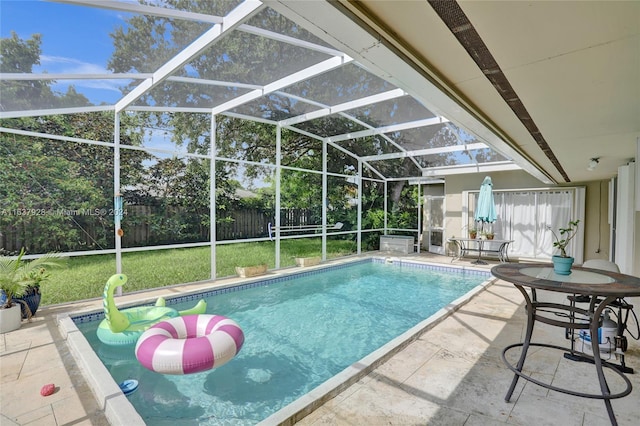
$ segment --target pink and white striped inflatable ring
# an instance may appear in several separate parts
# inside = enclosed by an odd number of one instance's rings
[[[221,366],[233,358],[240,350],[244,342],[244,334],[240,327],[231,319],[218,315],[207,315],[201,314],[181,316],[157,323],[144,332],[137,341],[135,352],[136,358],[146,368],[157,373],[178,375],[195,373]]]

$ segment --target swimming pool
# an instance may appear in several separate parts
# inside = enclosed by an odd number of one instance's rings
[[[256,424],[327,382],[350,366],[416,327],[424,328],[424,321],[440,311],[444,307],[490,278],[488,271],[466,270],[404,261],[388,263],[383,259],[371,259],[290,275],[168,300],[177,310],[191,306],[194,299],[206,298],[208,303],[207,313],[223,315],[233,319],[243,328],[246,340],[241,353],[227,364],[217,369],[187,376],[166,376],[148,371],[139,365],[131,348],[122,350],[103,345],[94,334],[103,314],[95,313],[73,317],[75,323],[106,367],[116,383],[132,378],[137,379],[141,386],[127,398],[147,424],[186,422],[203,425],[236,424]]]

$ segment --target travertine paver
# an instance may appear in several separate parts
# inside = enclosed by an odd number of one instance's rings
[[[299,425],[428,424],[459,425],[464,426],[509,424],[526,425],[600,426],[610,424],[603,401],[586,399],[551,391],[520,379],[510,402],[504,402],[504,396],[514,375],[502,364],[501,355],[504,346],[522,341],[526,321],[522,296],[511,284],[498,281],[461,308],[452,316],[437,324],[405,349],[368,375],[372,380],[364,380],[352,386],[301,421]],[[564,360],[562,350],[532,348],[525,367],[526,371],[541,381],[578,390],[597,392],[599,388],[592,364]],[[619,425],[636,426],[640,417],[640,372],[629,376],[636,390],[629,396],[613,403]],[[533,340],[564,346],[568,344],[562,329],[537,323]],[[633,340],[627,353],[627,364],[635,364],[636,371],[640,369],[639,343]],[[607,373],[612,389],[620,385],[617,376]],[[514,349],[507,355],[514,363],[519,353],[519,349]]]
[[[510,403],[503,400],[513,374],[501,363],[500,354],[506,345],[521,341],[524,332],[525,318],[521,294],[509,283],[496,282],[465,305],[455,314],[436,325],[383,364],[300,421],[299,425],[401,425],[492,426],[501,424],[583,426],[610,425],[602,401],[584,399],[551,391],[521,380]],[[56,315],[68,311],[75,312],[100,306],[100,301],[89,301],[73,306],[58,306],[42,308],[31,323],[24,323],[18,331],[0,335],[0,424],[4,426],[25,425],[108,425],[107,420],[97,403],[57,328]],[[597,389],[595,374],[590,374],[589,364],[572,362],[563,358],[562,352],[534,348],[524,369],[541,380],[563,386],[573,384],[580,389]],[[637,371],[629,377],[635,389],[630,396],[612,402],[620,426],[637,426],[640,413],[640,343],[631,339],[626,363]],[[557,344],[566,345],[563,330],[547,326],[536,326],[534,340],[550,340]],[[46,398],[39,395],[40,386],[52,382],[58,387],[55,394]],[[420,256],[432,261],[451,262],[448,257]],[[519,351],[515,349],[508,357],[515,361]],[[640,298],[629,301],[640,308]]]
[[[97,405],[96,401],[69,353],[66,343],[62,338],[58,330],[54,315],[47,315],[47,308],[41,308],[31,323],[25,322],[19,330],[2,335],[3,344],[0,356],[0,365],[2,385],[0,389],[0,411],[2,415],[0,425],[11,424],[42,426],[53,425],[108,425],[106,418]],[[57,392],[47,397],[40,396],[40,388],[46,383],[55,383]]]

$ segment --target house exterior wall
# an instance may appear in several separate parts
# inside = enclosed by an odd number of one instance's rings
[[[446,177],[445,182],[446,203],[445,226],[445,238],[457,236],[464,236],[466,231],[462,222],[462,201],[463,191],[472,190],[479,190],[481,184],[485,176],[491,176],[494,190],[505,189],[540,188],[547,186],[524,171],[504,171],[502,172],[480,173],[460,175],[451,175]]]
[[[633,275],[640,276],[640,232],[635,232],[635,245],[634,270]],[[636,211],[635,218],[635,229],[640,231],[640,212]]]
[[[608,222],[608,211],[609,205],[608,201],[609,193],[609,188],[608,181],[594,181],[581,184],[586,186],[585,215],[585,233],[584,260],[599,259],[609,260],[611,255],[610,250],[610,225]]]
[[[478,190],[485,176],[491,176],[494,190],[511,189],[549,188],[524,171],[505,171],[499,172],[447,176],[445,185],[446,199],[445,230],[445,238],[457,236],[464,236],[466,232],[462,223],[462,199],[463,191],[470,190]],[[608,219],[608,181],[594,181],[569,185],[571,186],[586,186],[585,214],[584,233],[584,259],[609,259],[610,234]],[[636,218],[640,223],[640,214]]]

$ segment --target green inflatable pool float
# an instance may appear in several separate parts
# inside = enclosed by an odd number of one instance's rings
[[[117,287],[126,284],[128,278],[123,274],[115,274],[106,283],[103,294],[103,304],[105,319],[98,325],[97,336],[100,341],[108,345],[119,346],[132,345],[136,343],[141,334],[154,324],[177,316],[195,314],[204,314],[206,310],[206,302],[202,299],[191,309],[180,311],[165,306],[165,301],[163,297],[158,298],[154,306],[141,306],[120,310],[116,307],[114,299],[114,292]]]

